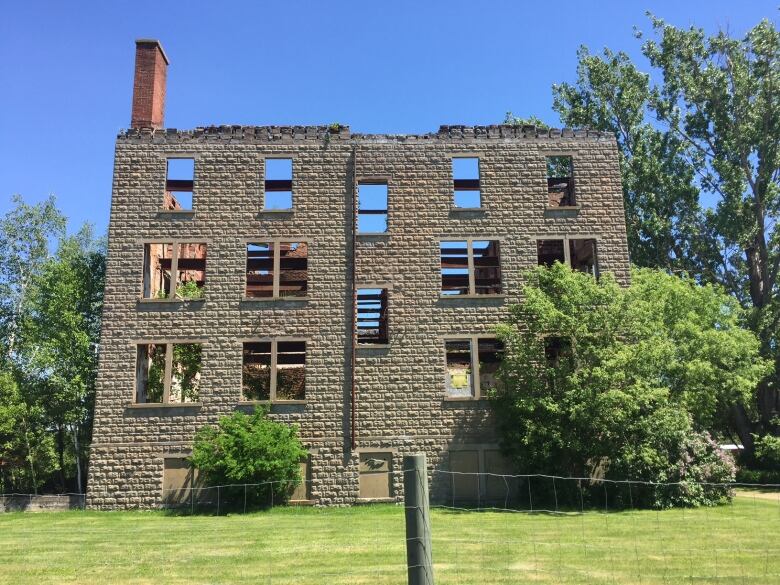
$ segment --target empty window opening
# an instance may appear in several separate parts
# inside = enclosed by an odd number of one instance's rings
[[[361,452],[359,464],[359,497],[365,499],[389,498],[392,494],[392,454],[388,452]]]
[[[203,243],[151,243],[144,246],[144,271],[143,298],[150,299],[175,299],[189,300],[202,298],[205,284],[205,276],[207,252],[207,245]],[[175,279],[171,278],[175,273]]]
[[[481,208],[481,203],[479,158],[462,158],[458,157],[452,159],[452,169],[454,193],[454,206],[460,208]]]
[[[475,395],[472,374],[472,363],[471,340],[467,339],[463,340],[449,340],[445,342],[446,354],[446,364],[447,368],[446,377],[446,392],[448,397],[474,397]]]
[[[550,207],[571,206],[575,205],[572,156],[552,156],[546,158],[548,197],[548,203]]]
[[[480,390],[483,395],[490,390],[495,388],[498,382],[497,373],[504,357],[504,346],[503,342],[497,339],[487,338],[478,338],[478,358],[479,380]]]
[[[470,239],[454,241],[440,241],[441,273],[441,293],[446,296],[498,294],[502,293],[499,242],[495,240],[485,240]]]
[[[497,339],[487,337],[474,336],[445,340],[446,367],[445,382],[446,396],[452,398],[480,398],[486,396],[489,391],[497,386],[497,374],[504,356],[504,343]]]
[[[574,270],[585,272],[594,276],[598,276],[598,268],[596,248],[596,240],[591,238],[560,239],[537,240],[538,265],[551,267],[556,261],[568,265]]]
[[[561,366],[571,365],[573,361],[573,353],[571,339],[566,337],[556,336],[548,336],[544,338],[545,360],[549,368],[557,368]]]
[[[264,201],[264,209],[269,210],[283,210],[292,209],[292,186],[293,174],[292,159],[288,158],[267,158],[265,162]]]
[[[264,242],[264,243],[247,243],[246,292],[247,298],[263,298],[306,297],[308,290],[308,245],[304,242]]]
[[[246,296],[253,298],[274,297],[274,250],[275,248],[273,243],[249,243],[247,246],[247,270]]]
[[[593,239],[569,239],[570,259],[572,269],[588,273],[597,277],[596,248],[596,241]]]
[[[501,273],[499,257],[499,241],[475,240],[472,243],[472,249],[473,257],[475,294],[485,295],[501,293]]]
[[[388,290],[383,288],[358,288],[357,293],[357,308],[356,323],[358,344],[387,344],[389,339],[388,332]]]
[[[556,262],[566,264],[564,240],[555,240],[538,240],[537,243],[538,265],[550,267]]]
[[[194,343],[154,343],[137,345],[137,368],[136,403],[184,404],[198,401],[201,372],[201,345]]]
[[[360,182],[358,186],[358,225],[357,229],[358,233],[383,233],[388,231],[388,186],[386,182]]]
[[[163,207],[166,210],[191,210],[193,202],[194,170],[194,164],[195,162],[193,158],[169,158],[167,161],[167,171],[164,204]]]
[[[442,289],[442,294],[447,295],[468,295],[470,290],[469,266],[468,241],[463,241],[441,241],[440,246]]]
[[[257,342],[255,343],[244,343],[243,350],[243,396],[245,400],[254,401],[263,401],[270,400],[271,374],[272,355],[271,342]]]
[[[307,293],[308,259],[308,248],[306,243],[280,242],[277,247],[277,252],[279,256],[279,268],[278,297],[305,297]]]
[[[305,379],[306,345],[305,341],[274,340],[261,342],[248,342],[243,344],[243,399],[249,401],[298,401],[305,400]]]

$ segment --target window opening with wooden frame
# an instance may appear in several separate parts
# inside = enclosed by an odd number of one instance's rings
[[[265,158],[265,165],[264,192],[264,210],[291,210],[293,207],[292,195],[293,173],[293,162],[291,158]]]
[[[597,251],[596,239],[592,238],[552,238],[537,240],[537,253],[538,265],[551,267],[556,261],[568,265],[574,270],[585,272],[594,276],[598,276]]]
[[[389,343],[388,324],[388,288],[369,288],[357,287],[357,313],[356,317],[357,339],[359,344],[366,344],[383,345]]]
[[[308,244],[304,242],[272,241],[272,242],[247,243],[246,289],[245,294],[247,298],[296,298],[306,297],[308,292]]]
[[[140,404],[156,403],[161,404],[184,404],[198,402],[201,373],[201,363],[202,345],[198,343],[146,343],[137,345],[137,370],[135,403]]]
[[[203,298],[207,253],[207,244],[203,243],[181,242],[176,241],[164,243],[148,243],[144,245],[143,299],[160,300],[167,299],[190,300]]]
[[[296,402],[306,400],[305,381],[306,342],[302,340],[271,340],[247,342],[243,343],[243,375],[242,392],[244,401]]]
[[[560,207],[573,206],[576,204],[575,200],[573,170],[573,160],[571,156],[561,155],[546,157],[548,200],[549,207]]]
[[[163,209],[170,211],[184,211],[193,209],[194,174],[195,158],[168,158],[166,161],[166,175],[165,194],[163,204]]]
[[[452,157],[452,164],[453,188],[453,204],[456,208],[473,209],[479,209],[481,206],[480,160],[476,157]]]
[[[496,295],[502,293],[500,258],[500,244],[498,240],[484,240],[476,238],[470,238],[463,240],[444,240],[440,241],[441,287],[441,294],[445,296],[484,295]]]
[[[472,336],[445,339],[445,359],[446,363],[445,382],[445,393],[448,398],[471,399],[484,397],[488,391],[496,386],[497,382],[496,375],[504,356],[504,343],[492,337]]]
[[[388,229],[388,185],[387,181],[360,180],[358,184],[358,220],[357,233],[386,233]]]

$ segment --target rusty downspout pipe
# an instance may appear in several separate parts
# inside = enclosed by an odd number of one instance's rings
[[[351,360],[350,375],[351,387],[350,430],[352,451],[356,448],[357,433],[356,428],[356,388],[355,375],[357,332],[356,314],[357,310],[357,290],[356,281],[357,259],[356,235],[358,218],[358,191],[356,177],[356,146],[352,147],[352,179],[351,183],[352,195],[352,227],[351,231],[352,247],[352,264],[351,283],[352,287],[351,336]]]

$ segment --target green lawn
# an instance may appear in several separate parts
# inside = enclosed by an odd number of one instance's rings
[[[226,516],[172,516],[159,512],[79,512],[0,515],[0,583],[17,585],[76,584],[316,584],[405,584],[404,510],[397,506],[379,505],[349,508],[279,508],[266,512]],[[766,495],[742,493],[733,504],[712,509],[550,515],[503,512],[461,512],[442,509],[432,510],[433,552],[436,584],[578,583],[587,584],[725,583],[780,584],[780,500],[776,494]]]

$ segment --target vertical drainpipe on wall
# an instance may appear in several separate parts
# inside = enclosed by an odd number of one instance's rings
[[[351,232],[352,246],[352,276],[351,280],[352,288],[351,335],[351,365],[350,369],[351,387],[351,409],[350,413],[351,419],[350,429],[351,435],[351,447],[353,451],[356,447],[356,390],[355,373],[357,334],[357,323],[356,319],[357,305],[357,288],[356,284],[357,254],[356,237],[358,218],[358,191],[356,177],[356,156],[357,146],[353,144],[352,153],[352,228]]]

